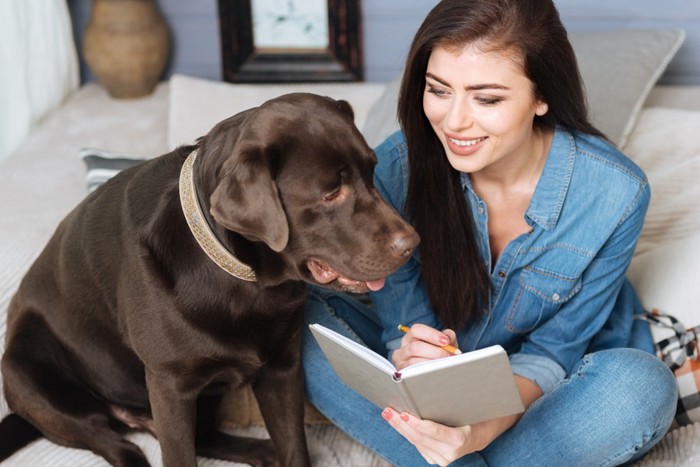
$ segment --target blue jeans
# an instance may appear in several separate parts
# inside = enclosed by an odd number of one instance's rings
[[[671,371],[655,356],[640,350],[620,348],[598,351],[584,356],[577,364],[574,371],[551,391],[530,406],[518,423],[491,443],[485,450],[462,457],[450,466],[611,466],[633,461],[640,458],[660,440],[670,427],[675,411],[677,399],[677,386]],[[307,328],[302,348],[307,397],[329,420],[352,437],[393,464],[402,467],[427,465],[413,446],[380,417],[381,410],[346,386],[338,379]],[[352,296],[315,288],[311,289],[307,303],[306,324],[319,323],[366,345],[381,354],[385,353],[380,340],[381,328],[370,307]]]

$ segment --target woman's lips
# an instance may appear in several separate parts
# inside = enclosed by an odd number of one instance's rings
[[[487,140],[487,137],[471,138],[457,138],[449,135],[445,135],[448,146],[451,152],[457,155],[470,155],[476,153],[483,144],[483,142]]]

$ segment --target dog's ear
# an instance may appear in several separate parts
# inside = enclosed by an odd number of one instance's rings
[[[330,100],[335,103],[335,104],[340,111],[352,121],[354,121],[354,112],[351,105],[347,101],[343,100],[336,100],[332,98],[326,97]]]
[[[258,146],[249,146],[243,149],[237,148],[232,156],[223,164],[217,186],[211,197],[211,214],[217,222],[230,230],[237,232],[252,241],[262,241],[275,251],[280,252],[286,247],[289,236],[288,221],[278,194],[278,189],[271,175],[270,160],[265,148]]]
[[[351,120],[354,120],[354,112],[351,106],[347,101],[343,100],[338,100],[337,103],[340,110],[345,114],[350,117]]]

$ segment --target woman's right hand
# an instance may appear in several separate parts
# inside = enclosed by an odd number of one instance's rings
[[[402,339],[400,347],[393,352],[392,359],[396,368],[400,370],[410,365],[423,361],[447,357],[453,355],[441,346],[450,345],[456,346],[456,333],[450,329],[440,331],[424,324],[416,323],[410,329]]]

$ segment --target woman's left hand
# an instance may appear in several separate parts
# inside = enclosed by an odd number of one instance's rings
[[[396,430],[415,446],[425,460],[430,464],[445,466],[457,459],[467,454],[483,449],[490,440],[479,440],[480,425],[489,422],[453,428],[428,420],[422,420],[408,413],[400,413],[390,408],[385,408],[382,413],[382,417]]]
[[[461,427],[451,427],[428,420],[423,420],[407,413],[401,413],[391,408],[385,408],[381,414],[383,419],[415,446],[422,456],[428,463],[444,466],[465,455],[485,449],[496,438],[515,424],[519,419],[521,414],[506,416]],[[534,382],[517,375],[513,375],[524,405],[526,408],[542,395],[542,391]]]

